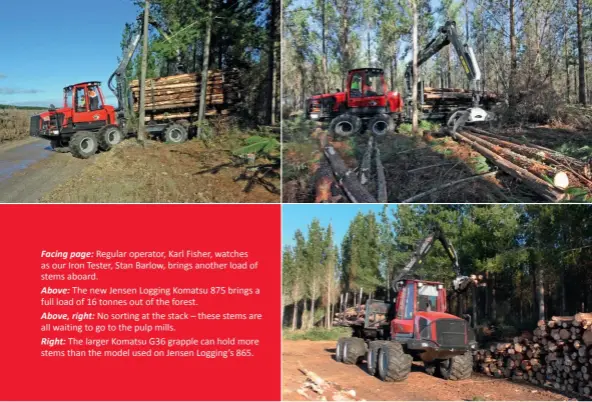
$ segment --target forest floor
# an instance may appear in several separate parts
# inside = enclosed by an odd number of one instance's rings
[[[480,400],[565,401],[570,399],[563,395],[527,384],[498,379],[475,373],[468,381],[448,381],[428,375],[424,372],[421,362],[414,364],[412,372],[407,381],[400,383],[385,383],[367,373],[364,364],[354,366],[336,362],[334,358],[335,342],[331,341],[283,341],[283,400],[306,400],[297,392],[307,378],[298,370],[304,368],[312,371],[325,380],[335,383],[343,388],[355,390],[357,398],[376,401],[385,400],[456,400],[473,401]]]
[[[249,135],[220,135],[213,137],[206,145],[203,141],[192,140],[182,144],[165,144],[159,141],[148,141],[146,148],[142,147],[133,139],[128,139],[109,152],[100,153],[86,160],[75,158],[70,153],[63,154],[52,151],[48,141],[36,138],[11,141],[0,145],[0,202],[20,203],[41,202],[64,203],[203,203],[207,202],[246,203],[279,203],[279,195],[272,193],[256,183],[248,193],[244,191],[247,180],[234,180],[245,171],[245,167],[223,167],[216,173],[197,174],[197,173],[232,161],[232,150],[240,147]],[[279,178],[269,175],[265,178],[279,189],[280,183]],[[256,163],[268,163],[267,158],[256,158]]]
[[[444,184],[486,172],[494,169],[483,156],[467,145],[456,142],[451,137],[439,135],[438,129],[427,129],[422,136],[416,136],[401,130],[391,136],[377,139],[385,171],[388,193],[388,203],[401,202],[426,191]],[[284,202],[313,202],[315,198],[315,174],[322,156],[318,136],[327,129],[327,123],[304,127],[309,135],[290,135],[284,151]],[[415,202],[490,203],[517,203],[540,202],[545,200],[511,176],[500,172],[495,177],[491,176],[463,183],[423,197]],[[547,147],[578,158],[592,157],[592,131],[579,131],[567,128],[540,126],[527,128],[495,131],[500,134]],[[350,168],[356,168],[367,147],[368,135],[362,135],[354,138],[334,139],[330,142],[340,154]]]
[[[244,191],[248,181],[234,181],[244,171],[246,167],[223,167],[216,173],[197,174],[198,172],[231,162],[232,149],[240,145],[241,138],[219,136],[205,144],[203,141],[192,140],[182,144],[165,144],[159,141],[149,141],[145,147],[140,146],[134,139],[128,139],[109,152],[103,153],[91,158],[91,162],[80,172],[44,196],[41,202],[68,203],[205,203],[272,203],[279,202],[279,195],[271,193],[256,183],[248,193]],[[279,188],[279,178],[268,179]],[[256,161],[265,164],[266,159]]]

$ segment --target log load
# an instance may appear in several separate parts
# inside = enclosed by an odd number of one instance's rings
[[[147,79],[145,83],[147,120],[163,120],[175,118],[188,118],[196,116],[201,94],[201,74],[179,74],[181,75],[170,76],[153,79]],[[209,71],[208,76],[206,94],[206,115],[227,114],[241,99],[240,93],[239,74],[238,69],[228,71]],[[134,111],[139,111],[140,83],[137,79],[130,83],[130,88],[134,102]]]
[[[436,114],[445,116],[449,115],[456,110],[460,108],[472,107],[472,91],[458,88],[439,88],[425,87],[423,94],[423,102],[421,106],[422,112],[428,116]],[[483,106],[488,107],[498,101],[497,94],[490,92],[479,92]]]
[[[499,378],[507,378],[515,380],[527,381],[535,385],[552,388],[558,391],[579,394],[589,399],[592,393],[592,313],[580,313],[573,316],[557,316],[548,321],[539,321],[537,326],[531,334],[515,337],[511,341],[493,343],[473,353],[475,371]]]

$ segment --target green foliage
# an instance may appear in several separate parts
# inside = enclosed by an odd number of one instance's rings
[[[479,156],[473,157],[471,158],[469,162],[474,171],[478,174],[489,172],[491,168],[490,167],[485,157],[481,155],[477,155]]]
[[[399,124],[398,131],[399,133],[406,134],[411,134],[412,132],[412,125],[407,123],[405,123],[400,125]]]
[[[287,340],[299,340],[322,341],[335,341],[342,337],[351,336],[351,329],[347,328],[339,327],[330,329],[320,328],[313,328],[309,330],[305,331],[300,330],[294,331],[289,330],[285,329],[283,333],[283,338]]]
[[[269,137],[264,137],[257,135],[248,138],[244,141],[245,145],[244,146],[233,151],[233,154],[236,155],[259,154],[272,155],[276,154],[279,150],[281,144],[275,138]]]
[[[0,109],[7,109],[26,110],[34,110],[32,111],[41,110],[47,110],[47,107],[37,106],[20,106],[8,105],[0,104]]]

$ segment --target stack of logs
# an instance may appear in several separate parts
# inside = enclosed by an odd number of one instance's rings
[[[459,108],[463,108],[470,107],[472,103],[472,91],[463,89],[453,88],[438,88],[424,87],[424,97],[422,107],[422,111],[427,114],[434,114],[432,113],[447,115]],[[482,105],[487,106],[497,101],[497,95],[491,92],[479,93]]]
[[[151,120],[160,120],[174,118],[187,118],[197,113],[201,92],[201,74],[182,74],[180,75],[170,76],[146,80],[145,84],[146,94],[146,110]],[[206,115],[230,114],[234,104],[240,99],[239,80],[239,74],[237,70],[229,71],[209,71],[208,76],[206,96]],[[130,86],[133,95],[135,112],[139,110],[140,84],[138,80],[133,80]]]
[[[535,144],[523,143],[510,137],[506,137],[473,127],[468,126],[451,133],[454,139],[470,146],[503,171],[520,180],[533,191],[548,201],[558,202],[567,198],[566,189],[571,188],[577,188],[588,194],[592,194],[592,178],[590,163],[573,158],[553,150]]]
[[[532,334],[528,333],[518,337],[514,338],[512,342],[491,344],[488,348],[479,350],[474,353],[474,364],[475,370],[495,377],[528,381],[533,384],[553,388],[559,391],[576,393],[589,397],[592,393],[592,313],[581,313],[567,317],[553,317],[551,321],[539,321],[538,326]]]
[[[348,326],[361,325],[365,323],[366,313],[366,305],[362,304],[355,307],[350,307],[341,312],[335,314],[333,325],[338,326]],[[379,302],[372,305],[371,311],[373,311],[368,320],[368,324],[380,324],[386,320],[387,308],[385,304]]]

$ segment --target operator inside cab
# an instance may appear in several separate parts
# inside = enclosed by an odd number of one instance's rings
[[[100,100],[98,94],[97,89],[95,86],[91,86],[88,93],[89,97],[90,110],[92,111],[96,110],[101,109]]]
[[[424,285],[418,288],[417,305],[417,311],[422,311],[429,312],[436,311],[437,307],[437,303],[438,291],[436,286],[432,285]]]

